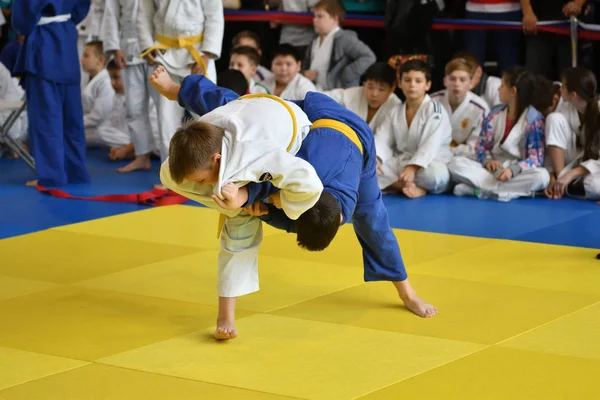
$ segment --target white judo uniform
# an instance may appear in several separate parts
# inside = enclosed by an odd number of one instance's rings
[[[195,37],[202,37],[192,47],[201,54],[205,52],[213,54],[218,58],[221,54],[224,26],[223,5],[221,1],[209,0],[141,0],[139,11],[137,26],[141,47],[143,51],[159,44],[159,39],[163,37],[171,40]],[[157,100],[159,133],[159,141],[157,145],[163,162],[167,157],[170,140],[179,126],[185,111],[177,103],[160,96]],[[175,48],[171,47],[165,51],[158,51],[157,62],[163,65],[174,81],[180,84],[184,77],[191,73],[191,67],[195,62],[191,52],[186,48]],[[216,72],[214,60],[210,60],[207,67],[207,76],[211,81],[216,82]]]
[[[131,143],[131,137],[129,134],[126,106],[126,96],[122,94],[115,94],[113,98],[113,105],[110,117],[110,123],[101,125],[96,129],[97,135],[100,140],[102,145],[113,148],[117,148]]]
[[[353,112],[366,121],[368,116],[368,104],[363,86],[356,87],[345,89],[336,89],[324,92],[327,95],[349,110]],[[390,114],[395,109],[402,104],[401,100],[393,92],[380,107],[372,118],[368,124],[375,135],[379,127]]]
[[[582,127],[577,109],[567,102],[564,102],[558,106],[556,111],[547,116],[545,125],[546,141],[546,146],[555,146],[565,150],[565,168],[560,172],[558,176],[562,176],[574,168],[580,166],[584,167],[591,173],[582,178],[587,199],[600,200],[600,163],[599,158],[583,161],[583,147],[585,135],[585,126]],[[546,167],[549,171],[553,171],[551,159],[549,157],[546,161]]]
[[[432,94],[432,99],[438,101],[444,108],[449,116],[452,128],[452,137],[451,148],[454,156],[464,156],[471,159],[476,159],[475,149],[478,141],[482,123],[485,117],[489,112],[489,108],[486,102],[480,97],[469,91],[461,104],[453,111],[448,98],[448,90],[443,90]]]
[[[499,89],[502,83],[502,79],[494,76],[488,76],[486,82],[484,92],[479,95],[488,105],[490,109],[497,105],[502,104],[499,97]]]
[[[242,210],[223,210],[215,203],[211,196],[215,194],[220,197],[223,185],[234,181],[239,187],[249,182],[270,181],[273,185],[280,188],[282,208],[288,217],[294,220],[316,203],[324,187],[314,169],[309,163],[295,156],[310,129],[311,123],[304,112],[295,104],[287,102],[296,117],[296,137],[292,137],[293,121],[289,111],[277,101],[269,98],[250,98],[233,101],[202,116],[200,120],[225,128],[225,133],[221,153],[222,157],[218,184],[197,186],[194,182],[183,182],[178,186],[171,178],[167,159],[162,165],[160,175],[162,183],[173,191],[216,210],[228,216],[221,237],[221,247],[218,264],[218,295],[222,297],[237,297],[259,290],[258,277],[258,251],[262,238],[262,220],[249,215]]]
[[[481,162],[461,156],[453,158],[448,165],[453,180],[479,190],[478,198],[493,198],[500,201],[509,201],[516,198],[533,196],[535,192],[545,189],[549,182],[549,173],[540,163],[544,151],[543,136],[543,121],[538,111],[531,106],[523,112],[510,131],[503,143],[508,106],[500,106],[491,110],[481,134],[480,140],[490,141],[490,149],[485,152],[486,159]],[[513,177],[507,181],[498,181],[494,174],[485,169],[484,163],[491,159],[499,161],[503,167],[513,169]],[[480,143],[477,150],[479,155],[483,150]],[[463,195],[456,186],[455,195]]]
[[[115,93],[112,87],[110,75],[105,68],[88,82],[85,89],[82,94],[82,98],[84,125],[86,136],[87,146],[109,146],[108,142],[100,135],[104,132],[104,128],[109,127],[111,123],[111,115]]]
[[[101,40],[100,35],[100,31],[104,12],[105,0],[91,0],[91,4],[90,9],[85,19],[81,23],[77,25],[78,37],[77,47],[78,49],[79,61],[83,57],[84,48],[86,43],[97,40]],[[81,69],[81,86],[83,92],[89,80],[89,74]]]
[[[253,78],[251,78],[248,85],[249,91],[252,94],[257,94],[261,93],[266,94],[272,94],[272,93],[264,84],[257,81]]]
[[[17,79],[12,77],[10,71],[0,62],[0,101],[7,102],[18,102],[23,100],[25,92],[19,84]],[[28,124],[26,111],[23,111],[8,132],[8,135],[15,140],[24,141],[27,139],[27,130]],[[0,113],[0,123],[4,123],[8,118],[11,113],[10,111]]]
[[[258,65],[256,73],[253,78],[256,82],[264,82],[264,81],[273,77],[273,73],[267,68],[262,65]]]
[[[377,155],[384,173],[378,176],[379,188],[384,189],[397,182],[400,174],[407,165],[416,165],[421,167],[415,176],[415,184],[431,193],[441,193],[448,189],[449,181],[449,173],[446,165],[452,157],[450,146],[452,136],[450,121],[448,115],[441,105],[426,95],[409,127],[406,118],[406,104],[402,104],[392,110],[378,129],[375,139]]]
[[[306,93],[313,91],[317,91],[316,86],[307,78],[300,73],[297,73],[293,79],[288,84],[285,88],[279,95],[279,97],[289,100],[304,100]],[[266,79],[263,83],[273,95],[275,93],[276,83],[275,77],[273,74],[271,78]]]
[[[127,127],[125,132],[129,132],[136,156],[146,155],[156,149],[153,132],[159,128],[152,126],[150,118],[151,110],[156,110],[155,104],[158,102],[159,94],[150,84],[148,79],[151,73],[146,62],[139,57],[142,51],[139,42],[136,25],[139,12],[140,0],[106,0],[104,15],[100,31],[100,36],[104,43],[105,53],[121,49],[127,60],[127,68],[123,71],[124,77],[127,112]]]

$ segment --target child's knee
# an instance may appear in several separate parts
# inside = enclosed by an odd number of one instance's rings
[[[436,194],[445,192],[448,188],[450,177],[449,171],[446,165],[440,162],[433,162],[426,168],[420,170],[415,178],[415,183],[419,186],[431,193]]]

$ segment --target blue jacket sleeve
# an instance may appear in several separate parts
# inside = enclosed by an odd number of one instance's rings
[[[31,34],[39,21],[41,17],[41,13],[43,9],[47,4],[47,0],[20,0],[13,3],[12,16],[12,25],[14,30],[19,34],[27,36],[27,35]]]
[[[284,230],[289,233],[296,233],[296,228],[295,221],[288,218],[283,210],[279,209],[272,205],[268,205],[269,213],[258,218],[264,222],[273,227],[277,229]]]
[[[77,0],[73,6],[71,13],[71,19],[75,25],[77,25],[84,20],[89,12],[91,5],[91,0]]]
[[[178,96],[178,101],[181,107],[188,109],[201,116],[238,98],[236,93],[228,89],[220,87],[216,85],[203,75],[190,75],[183,79]]]
[[[280,190],[269,182],[259,183],[255,182],[251,182],[245,186],[248,190],[248,201],[241,207],[246,207],[258,201],[261,201],[265,199],[270,195]]]

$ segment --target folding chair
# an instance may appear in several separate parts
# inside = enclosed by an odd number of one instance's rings
[[[10,112],[9,116],[2,123],[0,130],[0,143],[4,143],[16,154],[31,168],[35,171],[35,160],[22,146],[19,142],[11,138],[8,133],[11,128],[17,120],[22,112],[26,109],[26,104],[25,97],[20,101],[0,101],[0,113],[6,112]]]

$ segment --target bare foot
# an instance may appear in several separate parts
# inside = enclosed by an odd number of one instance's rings
[[[32,181],[28,181],[24,184],[29,187],[34,187],[38,185],[38,180],[30,180]]]
[[[118,161],[128,159],[134,158],[135,156],[134,152],[134,148],[132,144],[128,144],[117,148],[111,148],[109,154],[109,158],[114,161]]]
[[[123,167],[117,169],[118,172],[123,173],[131,172],[137,170],[150,170],[151,166],[150,160],[149,156],[145,155],[143,156],[138,156],[130,163]]]
[[[438,313],[437,308],[421,299],[416,293],[416,292],[410,283],[407,279],[403,281],[392,282],[396,288],[401,299],[404,303],[405,307],[415,314],[426,319],[432,317]]]
[[[171,78],[166,70],[163,66],[158,66],[152,74],[149,79],[150,82],[156,89],[161,95],[169,99],[169,100],[176,101],[180,86],[175,83]]]
[[[435,316],[438,312],[437,308],[432,305],[427,303],[415,295],[416,296],[406,300],[403,300],[405,307],[407,308],[415,314],[421,317],[425,318],[429,318]]]
[[[413,199],[418,198],[425,196],[428,192],[426,190],[417,186],[414,182],[411,182],[406,184],[402,191],[406,197]]]
[[[217,340],[226,340],[233,339],[237,337],[237,332],[235,328],[235,322],[228,320],[217,320],[217,327],[215,331],[214,336]]]
[[[165,186],[161,184],[155,184],[153,187],[153,189],[160,190],[166,190],[169,189]]]

